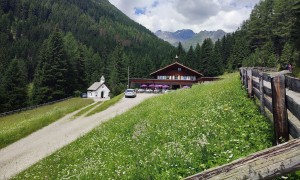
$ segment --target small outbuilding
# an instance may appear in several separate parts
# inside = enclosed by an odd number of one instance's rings
[[[87,90],[87,97],[90,98],[108,98],[109,96],[110,91],[106,85],[104,84],[105,82],[105,78],[102,76],[100,80],[100,82],[96,82],[91,85]]]

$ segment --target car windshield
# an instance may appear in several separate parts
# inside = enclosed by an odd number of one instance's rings
[[[126,92],[133,92],[135,91],[131,89],[127,89]]]

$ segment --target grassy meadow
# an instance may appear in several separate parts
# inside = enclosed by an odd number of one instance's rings
[[[74,98],[64,101],[49,105],[44,106],[34,109],[3,117],[0,117],[0,149],[22,138],[43,127],[48,125],[53,122],[59,119],[67,114],[77,110],[92,103],[94,101],[90,99]]]
[[[86,135],[39,162],[14,178],[17,179],[137,179],[178,179],[195,174],[209,168],[224,164],[247,155],[266,148],[272,146],[272,127],[268,120],[260,114],[257,107],[247,96],[245,91],[241,86],[238,73],[225,75],[225,80],[194,86],[190,89],[181,90],[149,99],[127,112],[101,125]]]

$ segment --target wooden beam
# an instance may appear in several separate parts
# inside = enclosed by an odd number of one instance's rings
[[[263,115],[265,115],[265,111],[264,98],[264,89],[263,78],[263,74],[261,73],[259,73],[259,86],[260,96],[259,100],[260,98],[260,104],[261,102],[260,106],[260,110]]]
[[[286,98],[286,102],[287,108],[299,121],[300,119],[300,103],[299,98],[295,97],[296,96],[297,96],[295,93],[294,97],[290,95],[292,94],[290,93],[291,92],[287,93]]]
[[[269,74],[265,73],[263,73],[262,76],[263,76],[263,80],[269,82],[271,82],[271,78]]]
[[[264,94],[270,97],[272,97],[272,91],[269,87],[265,86],[264,85],[263,90]]]
[[[253,179],[251,180],[260,179],[269,179],[277,177],[282,175],[300,170],[300,139],[295,139],[288,142],[253,154],[245,158],[236,160],[228,164],[207,170],[203,172],[186,178],[186,180],[215,179],[225,179],[229,180],[234,179]]]
[[[255,97],[259,99],[260,97],[260,93],[258,89],[257,88],[253,88],[253,93]]]
[[[290,135],[294,138],[300,138],[300,121],[296,119],[291,119],[293,118],[289,119],[288,118],[289,127],[289,131]]]
[[[296,92],[300,93],[300,79],[294,78],[295,77],[286,76],[286,87],[291,90]]]
[[[276,144],[279,144],[283,142],[287,142],[289,140],[288,121],[286,103],[286,99],[285,80],[285,76],[283,75],[279,75],[271,78],[272,99],[273,114],[273,118],[275,134],[275,138]]]
[[[259,82],[257,82],[253,80],[253,87],[259,90],[260,89],[259,86]]]
[[[273,113],[272,102],[271,102],[266,98],[264,97],[263,103],[264,101],[264,106],[272,113]]]
[[[256,77],[259,77],[259,73],[260,74],[258,70],[256,69],[252,69],[252,75]]]

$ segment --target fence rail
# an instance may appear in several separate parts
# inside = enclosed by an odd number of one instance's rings
[[[20,109],[15,110],[2,113],[0,113],[0,117],[1,117],[17,113],[28,110],[30,110],[43,106],[52,104],[66,100],[71,98],[73,97],[69,97],[62,99],[58,100],[45,103],[37,105],[27,107]]]
[[[295,139],[286,143],[266,149],[250,155],[244,158],[239,159],[225,165],[209,169],[202,172],[198,174],[193,175],[189,177],[185,178],[185,180],[199,180],[206,179],[204,180],[215,179],[229,180],[236,179],[272,179],[288,173],[294,172],[300,169],[300,139]]]
[[[287,75],[288,71],[284,71],[275,73],[267,73],[260,68],[240,68],[241,81],[247,90],[248,94],[250,98],[256,97],[260,102],[260,109],[262,114],[267,115],[272,122],[273,120],[275,134],[276,144],[290,140],[289,139],[289,135],[294,138],[300,138],[300,79],[295,78]]]

